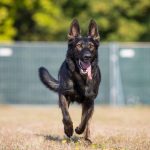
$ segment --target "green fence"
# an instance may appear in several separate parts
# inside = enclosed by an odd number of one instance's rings
[[[65,57],[67,48],[67,43],[41,43],[26,43],[4,44],[0,44],[0,103],[2,104],[6,103],[11,104],[54,104],[58,102],[58,96],[44,87],[39,80],[38,75],[38,68],[41,66],[47,67],[51,74],[57,78],[57,75],[59,68]],[[99,50],[99,65],[101,69],[102,77],[102,81],[100,87],[99,94],[96,100],[96,104],[109,104],[118,105],[143,103],[146,104],[150,103],[150,44],[124,44],[111,43],[107,44],[101,44]]]

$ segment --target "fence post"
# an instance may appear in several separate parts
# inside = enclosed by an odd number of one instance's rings
[[[118,105],[122,105],[126,104],[124,102],[124,97],[123,95],[122,84],[120,71],[119,60],[119,44],[117,43],[110,43],[109,47],[110,51],[109,57],[110,69],[109,76],[110,76],[109,80],[110,84],[110,104],[114,106]]]

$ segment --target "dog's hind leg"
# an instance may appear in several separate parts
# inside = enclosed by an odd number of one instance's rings
[[[64,95],[60,94],[59,97],[59,105],[61,109],[63,117],[64,131],[67,136],[70,137],[73,135],[73,124],[70,116],[68,110],[69,103]]]
[[[76,133],[78,134],[82,134],[84,131],[85,129],[85,139],[87,139],[87,141],[90,137],[90,130],[89,126],[90,124],[90,120],[92,116],[94,109],[94,102],[90,104],[90,105],[86,103],[82,104],[82,116],[80,125],[75,129]]]

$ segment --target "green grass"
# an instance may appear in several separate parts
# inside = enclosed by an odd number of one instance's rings
[[[89,149],[110,150],[150,150],[150,108],[141,106],[137,107],[127,107],[117,108],[119,107],[96,106],[94,114],[91,125],[91,131],[93,144],[89,145],[82,139],[82,135],[78,135],[74,133],[73,138],[69,139],[64,136],[61,113],[60,109],[56,106],[45,107],[25,106],[0,106],[0,150],[50,150],[48,149],[56,150],[60,149],[64,150],[68,149],[75,150]],[[81,115],[81,107],[72,105],[70,108],[70,111],[74,125],[74,128],[79,124]]]

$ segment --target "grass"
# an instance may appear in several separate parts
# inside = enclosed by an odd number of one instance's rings
[[[95,112],[93,117],[91,126],[92,130],[92,136],[93,144],[89,145],[80,136],[74,133],[73,138],[69,139],[65,137],[63,131],[62,118],[60,109],[56,106],[41,107],[33,106],[0,106],[0,150],[64,150],[80,150],[87,149],[112,150],[150,150],[150,108],[145,106],[131,107],[127,107],[117,108],[119,107],[97,106],[95,108]],[[81,108],[74,105],[70,107],[70,111],[75,128],[80,121]]]

